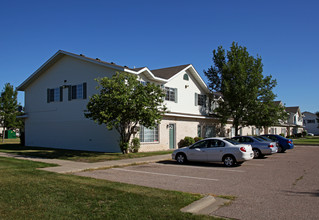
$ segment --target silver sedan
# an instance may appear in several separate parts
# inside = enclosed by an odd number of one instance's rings
[[[268,142],[264,140],[261,138],[253,136],[236,136],[238,137],[233,137],[232,139],[245,144],[249,144],[251,145],[254,152],[254,158],[261,158],[265,156],[266,155],[270,155],[276,153],[277,153],[278,150],[276,142]]]
[[[199,141],[192,145],[188,147],[181,148],[176,150],[172,153],[172,159],[176,160],[179,163],[184,163],[187,161],[216,162],[223,162],[225,166],[233,166],[236,164],[240,164],[247,160],[251,160],[254,156],[251,145],[238,143],[238,142],[231,139],[225,138],[217,137],[215,138],[209,138]]]

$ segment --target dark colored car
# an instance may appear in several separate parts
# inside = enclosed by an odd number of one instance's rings
[[[269,134],[263,134],[265,135],[261,135],[261,137],[265,137],[270,139],[274,141],[277,141],[278,145],[278,153],[282,153],[286,151],[288,149],[293,149],[294,147],[293,141],[292,139],[288,139],[283,137],[279,135]]]

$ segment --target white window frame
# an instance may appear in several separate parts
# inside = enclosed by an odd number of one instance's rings
[[[141,144],[142,143],[158,143],[159,141],[159,128],[158,124],[155,128],[151,129],[147,128],[143,126],[140,126],[139,136]]]

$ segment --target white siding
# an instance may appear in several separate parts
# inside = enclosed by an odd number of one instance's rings
[[[93,80],[97,77],[110,76],[116,72],[107,68],[67,56],[65,56],[43,74],[25,90],[25,111],[29,117],[25,120],[26,146],[35,146],[59,148],[100,151],[119,152],[117,140],[118,134],[114,131],[108,131],[104,126],[100,126],[88,119],[84,118],[84,111],[90,96],[97,92],[96,88],[97,82]],[[63,89],[64,96],[62,102],[55,102],[47,103],[47,89],[59,87],[65,85],[75,85],[87,82],[87,99],[68,100],[68,88]]]
[[[172,101],[165,101],[165,103],[169,111],[172,112],[201,115],[206,114],[206,109],[201,106],[195,106],[195,93],[199,94],[203,94],[206,95],[205,91],[201,88],[194,78],[190,73],[188,73],[189,79],[188,81],[183,79],[183,77],[186,72],[182,72],[177,75],[174,78],[164,85],[166,87],[177,88],[177,92],[178,96],[177,103]]]

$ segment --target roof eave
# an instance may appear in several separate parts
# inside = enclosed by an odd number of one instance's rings
[[[46,70],[49,68],[60,59],[64,56],[67,55],[73,57],[77,59],[83,60],[89,62],[100,65],[110,68],[120,71],[125,71],[125,68],[123,67],[117,66],[96,60],[90,59],[84,56],[78,55],[61,50],[60,50],[57,52],[48,60],[40,67],[30,76],[22,83],[17,87],[18,92],[19,91],[23,91],[37,78]]]

